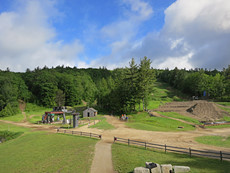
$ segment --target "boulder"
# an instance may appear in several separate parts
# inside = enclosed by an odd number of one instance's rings
[[[181,173],[190,172],[190,167],[184,166],[173,166],[174,173]]]
[[[161,167],[161,172],[164,173],[171,173],[172,171],[172,165],[170,164],[162,164]]]
[[[141,167],[137,167],[134,169],[134,173],[150,173],[150,170],[147,168]]]
[[[151,173],[162,173],[161,170],[161,166],[158,164],[156,164],[156,167],[151,169]]]

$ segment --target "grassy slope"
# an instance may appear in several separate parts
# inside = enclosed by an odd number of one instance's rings
[[[19,122],[23,121],[24,117],[25,116],[21,113],[11,116],[7,117],[2,117],[0,118],[1,120],[5,120],[10,121]]]
[[[177,154],[173,153],[169,153],[165,154],[164,152],[160,151],[152,151],[146,150],[142,148],[138,148],[133,146],[130,147],[126,145],[120,144],[113,144],[112,147],[112,154],[114,166],[116,170],[120,173],[124,173],[131,172],[133,171],[135,167],[145,167],[145,163],[146,161],[153,162],[161,164],[168,164],[184,166],[189,166],[191,169],[191,173],[225,173],[229,172],[230,168],[230,166],[229,162],[225,161],[221,163],[220,162],[219,160],[204,158],[193,157],[191,158],[190,159],[188,155]]]
[[[179,119],[189,122],[196,124],[201,124],[198,120],[190,117],[184,116],[178,113],[174,112],[157,112],[160,114],[165,116]]]
[[[151,117],[145,112],[137,114],[135,114],[131,115],[130,121],[126,123],[126,125],[132,128],[144,130],[155,131],[179,131],[194,130],[195,128],[191,125],[186,124],[179,121],[174,120],[161,117]],[[178,126],[182,126],[185,128],[178,128]]]
[[[109,130],[116,128],[115,127],[107,122],[106,118],[102,119],[101,121],[94,125],[90,126],[90,128],[96,128],[100,129]]]
[[[153,89],[153,93],[150,95],[150,99],[149,104],[147,107],[149,109],[155,109],[159,107],[161,105],[163,105],[168,102],[177,101],[182,101],[181,97],[182,98],[186,98],[187,96],[183,94],[179,91],[175,89],[173,89],[166,83],[159,82],[155,82]],[[139,109],[139,105],[136,105],[137,110],[143,111],[142,107],[142,103],[141,102],[140,109],[140,110]]]
[[[230,148],[230,137],[226,138],[219,136],[200,136],[202,137],[198,137],[197,136],[196,141],[204,144],[217,146],[222,147],[226,147]]]
[[[129,122],[126,123],[126,125],[132,128],[144,130],[155,131],[177,131],[194,130],[195,128],[190,125],[174,120],[169,119],[160,117],[151,117],[145,112],[138,114],[131,114],[131,118],[130,118]],[[159,82],[156,82],[153,89],[153,93],[150,97],[150,101],[148,107],[148,109],[155,109],[159,107],[161,105],[163,105],[168,102],[183,100],[179,98],[186,98],[186,96],[184,95],[179,91],[171,88],[168,84]],[[186,121],[199,123],[199,122],[191,118],[182,116],[183,115],[177,115],[173,112],[171,116],[177,118],[182,119]],[[178,129],[178,126],[182,126],[185,128],[181,129]],[[170,116],[169,113],[168,116]]]
[[[0,172],[65,172],[90,172],[90,166],[92,162],[94,147],[97,141],[96,139],[92,139],[88,138],[75,136],[71,135],[57,134],[50,134],[46,132],[31,132],[30,129],[15,126],[6,124],[0,122],[0,130],[7,130],[8,128],[12,131],[24,131],[25,133],[21,136],[13,140],[8,141],[0,145]]]

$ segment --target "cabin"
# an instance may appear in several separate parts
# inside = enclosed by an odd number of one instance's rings
[[[87,108],[87,109],[83,111],[83,117],[93,117],[97,116],[97,110],[96,110],[93,108]]]

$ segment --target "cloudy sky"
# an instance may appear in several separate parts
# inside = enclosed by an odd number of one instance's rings
[[[151,59],[153,68],[193,68],[198,67],[215,69],[213,68],[221,69],[230,63],[230,0],[108,0],[0,0],[0,69],[4,70],[8,67],[13,71],[18,71],[23,72],[28,68],[32,69],[45,66],[52,67],[60,65],[82,68],[95,67],[95,68],[104,66],[110,69],[127,66],[131,58],[135,58],[137,63],[145,56]]]

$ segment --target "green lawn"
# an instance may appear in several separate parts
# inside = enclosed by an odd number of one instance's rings
[[[224,124],[226,125],[219,125],[209,126],[205,126],[205,128],[230,128],[230,125],[228,124]]]
[[[107,122],[106,118],[103,118],[101,121],[94,125],[90,126],[90,128],[94,128],[108,130],[114,129],[115,127]]]
[[[174,112],[157,112],[160,114],[165,116],[179,119],[189,122],[196,124],[201,124],[198,120],[190,117],[184,116],[178,113]]]
[[[230,106],[230,102],[215,102],[218,104],[225,106]]]
[[[126,124],[128,126],[132,128],[143,130],[154,131],[181,131],[194,130],[195,128],[191,125],[186,124],[179,121],[174,120],[166,118],[160,117],[151,117],[145,112],[137,114],[132,114],[130,119],[129,120]],[[180,126],[185,127],[183,128],[177,128]]]
[[[7,131],[18,132],[27,132],[31,130],[31,129],[23,127],[10,124],[2,122],[0,122],[0,131],[9,130]]]
[[[217,106],[219,107],[219,108],[229,113],[230,113],[230,108],[228,107]]]
[[[196,140],[197,142],[209,145],[212,145],[221,147],[225,147],[230,148],[230,137],[226,138],[219,136],[200,136],[202,137],[197,137]]]
[[[0,144],[0,172],[65,172],[79,172],[81,173],[90,172],[90,166],[92,162],[94,150],[95,145],[98,140],[85,137],[81,137],[72,135],[62,134],[56,134],[44,132],[33,132],[28,129],[6,124],[1,122],[0,126],[0,130],[4,129],[8,129],[15,131],[26,131],[23,135],[13,140],[8,141],[4,143]]]
[[[112,151],[113,163],[116,171],[120,173],[126,173],[131,172],[133,171],[135,167],[145,167],[145,162],[153,162],[161,164],[169,164],[183,166],[189,166],[191,169],[190,173],[225,173],[229,172],[230,168],[230,166],[229,162],[225,161],[221,162],[218,160],[205,158],[193,157],[191,158],[187,155],[178,154],[172,153],[165,153],[161,151],[154,151],[146,150],[142,148],[132,146],[128,146],[124,144],[113,144],[112,147]]]
[[[20,122],[24,120],[24,115],[21,113],[11,116],[7,117],[1,117],[0,119],[3,120],[12,121],[16,122]]]

